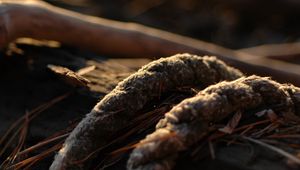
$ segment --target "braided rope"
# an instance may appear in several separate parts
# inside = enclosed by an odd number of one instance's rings
[[[98,148],[104,145],[111,134],[125,126],[136,116],[136,112],[144,107],[150,101],[154,99],[162,93],[178,87],[197,86],[207,87],[209,85],[225,80],[233,80],[242,76],[241,72],[227,65],[214,57],[205,56],[201,57],[195,55],[185,54],[180,54],[166,58],[162,58],[148,64],[135,73],[119,83],[115,89],[104,97],[94,108],[77,126],[66,140],[63,147],[56,156],[54,161],[49,169],[55,170],[58,169],[83,169],[84,164],[74,164],[77,160],[81,160]]]
[[[231,82],[222,82],[211,86],[200,92],[194,97],[186,99],[171,109],[157,125],[156,131],[149,135],[137,145],[131,154],[126,167],[131,170],[137,169],[141,170],[145,169],[168,170],[174,166],[178,152],[182,151],[199,141],[208,133],[209,123],[217,122],[227,117],[234,112],[254,108],[263,105],[268,106],[276,112],[282,115],[300,115],[300,89],[291,85],[281,84],[269,79],[270,78],[255,76],[243,77]]]

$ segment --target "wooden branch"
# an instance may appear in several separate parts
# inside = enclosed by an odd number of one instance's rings
[[[288,62],[300,64],[300,42],[294,42],[294,43],[274,44],[269,44],[263,45],[247,48],[237,50],[238,52],[242,52],[254,55],[262,56],[270,59],[274,59]]]
[[[214,55],[248,74],[257,74],[265,76],[271,76],[275,79],[282,82],[289,82],[300,85],[300,66],[275,60],[269,59],[254,55],[228,49],[209,43],[178,35],[137,24],[120,22],[84,15],[55,7],[39,1],[25,1],[26,3],[18,1],[5,0],[0,7],[1,17],[1,28],[5,28],[6,32],[1,31],[0,34],[2,46],[19,37],[29,37],[37,39],[42,39],[55,40],[70,45],[104,54],[111,56],[128,57],[145,57],[152,58],[172,55],[176,53],[188,52],[200,55]]]

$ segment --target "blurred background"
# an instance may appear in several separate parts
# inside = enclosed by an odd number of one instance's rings
[[[229,48],[236,49],[272,43],[283,43],[299,41],[300,15],[300,1],[294,0],[225,0],[139,0],[119,0],[115,1],[107,0],[45,0],[55,5],[87,14],[122,21],[135,22],[187,36],[215,43]]]

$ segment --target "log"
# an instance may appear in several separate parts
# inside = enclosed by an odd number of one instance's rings
[[[224,48],[217,45],[174,34],[134,23],[127,23],[115,21],[84,15],[59,8],[50,5],[39,1],[25,1],[29,3],[21,3],[18,1],[13,1],[5,0],[1,6],[2,28],[6,28],[7,33],[2,35],[2,46],[19,37],[29,37],[39,39],[55,40],[75,47],[91,50],[100,54],[105,54],[109,56],[128,57],[140,57],[155,58],[163,56],[169,56],[178,53],[188,52],[200,55],[214,55],[218,57],[231,65],[236,67],[248,74],[257,74],[263,76],[271,76],[276,80],[283,82],[289,82],[300,86],[300,67],[294,64],[282,62],[277,60],[269,59],[258,56]]]

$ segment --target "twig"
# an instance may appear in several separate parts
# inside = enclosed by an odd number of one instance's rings
[[[69,133],[68,133],[61,135],[47,140],[40,142],[39,143],[24,150],[18,153],[18,157],[19,156],[29,153],[27,152],[30,152],[34,150],[50,143],[58,140],[63,139],[69,135]]]
[[[291,138],[300,139],[300,134],[272,134],[274,135],[267,136],[267,138],[280,139]]]
[[[67,93],[57,97],[52,100],[41,105],[40,105],[29,112],[28,112],[23,116],[16,121],[6,132],[4,136],[1,138],[1,142],[6,142],[3,148],[1,148],[0,152],[0,156],[2,156],[5,152],[9,146],[13,144],[13,142],[19,133],[21,132],[21,136],[19,140],[20,141],[15,151],[12,152],[10,157],[7,158],[0,166],[0,167],[4,167],[11,159],[15,159],[16,156],[18,156],[18,153],[22,146],[25,139],[26,131],[26,126],[28,126],[29,122],[34,118],[40,113],[46,110],[51,107],[55,104],[69,96],[71,93],[69,92]],[[23,126],[19,126],[19,124],[23,122],[24,120],[25,121],[24,123],[25,127]],[[13,130],[15,130],[11,137],[9,138],[8,138],[10,134],[11,134]]]
[[[276,147],[263,142],[249,137],[243,136],[242,137],[242,138],[257,144],[267,148],[278,153],[283,156],[296,163],[300,165],[300,159],[293,155],[281,149]]]
[[[62,146],[62,143],[61,143],[54,145],[54,146],[38,155],[28,158],[24,160],[9,167],[7,168],[9,169],[13,169],[17,170],[20,169],[25,166],[32,163],[33,162],[44,158],[50,154],[51,154],[55,151],[59,150]]]
[[[211,158],[214,160],[216,157],[214,147],[212,141],[208,141],[209,151],[210,149]]]
[[[270,57],[285,60],[291,56],[296,55],[300,55],[300,42],[296,42],[294,43],[275,44],[270,44],[257,46],[248,48],[240,49],[236,51],[241,52],[242,52],[254,55],[266,57]]]

